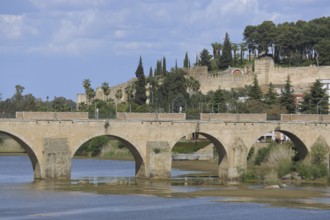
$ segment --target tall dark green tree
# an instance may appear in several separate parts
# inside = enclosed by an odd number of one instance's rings
[[[296,111],[296,105],[295,98],[293,94],[294,90],[292,89],[291,80],[290,82],[290,78],[288,75],[286,82],[286,83],[284,87],[281,92],[282,93],[280,99],[280,101],[281,105],[285,107],[288,113],[295,113]]]
[[[147,98],[146,93],[146,87],[145,89],[146,84],[144,72],[142,61],[142,57],[140,57],[138,66],[136,71],[135,74],[137,78],[135,89],[136,89],[135,97],[134,99],[136,104],[141,105],[145,104]]]
[[[208,68],[209,71],[211,67],[211,60],[212,56],[207,49],[204,48],[200,53],[199,65],[202,66],[207,66]]]
[[[216,113],[225,112],[225,107],[226,109],[225,102],[225,97],[221,89],[219,89],[221,88],[217,89],[214,93],[212,101],[213,111],[214,112]]]
[[[184,68],[189,68],[189,61],[188,52],[186,52],[185,55],[183,65]]]
[[[255,75],[253,82],[253,83],[248,92],[248,96],[252,99],[259,101],[261,100],[262,96],[261,88],[260,87],[258,83],[257,77]]]
[[[223,69],[223,68],[227,68],[231,65],[232,65],[233,60],[232,55],[232,45],[230,41],[229,35],[230,34],[226,33],[223,45],[222,55],[220,61],[220,65],[219,67]]]
[[[166,59],[167,58],[163,57],[162,66],[162,72],[163,76],[166,75],[167,71],[166,63]]]
[[[323,39],[315,45],[315,49],[317,50],[317,54],[318,64],[323,65],[330,65],[330,36],[329,39]]]
[[[274,90],[274,87],[272,83],[270,81],[267,93],[264,96],[264,103],[270,106],[271,105],[275,104],[277,99],[277,96]]]
[[[313,114],[328,114],[328,100],[329,98],[327,94],[325,89],[323,89],[320,80],[316,80],[312,86],[310,92],[305,94],[304,96],[304,100],[301,104],[300,109],[301,112]]]

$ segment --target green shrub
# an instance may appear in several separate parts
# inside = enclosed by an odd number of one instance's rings
[[[110,138],[109,136],[99,136],[101,137],[96,137],[84,143],[79,149],[76,154],[80,156],[87,156],[85,155],[97,156],[99,155],[103,147],[109,142]]]
[[[250,151],[249,151],[247,159],[248,161],[251,160],[255,152],[255,148],[253,147],[251,147]]]
[[[249,182],[253,181],[257,179],[257,176],[254,170],[246,170],[242,172],[240,176],[241,181],[244,182]]]
[[[313,145],[311,149],[311,163],[317,165],[325,165],[325,167],[328,163],[328,148],[325,144],[321,143],[316,143],[318,144]]]
[[[272,170],[267,174],[264,177],[264,183],[268,185],[277,184],[279,183],[278,174],[274,169],[270,169]]]
[[[305,179],[309,180],[313,180],[319,178],[321,178],[327,176],[328,173],[327,166],[323,164],[324,165],[320,164],[317,165],[307,161],[298,161],[295,166],[295,170]]]
[[[277,145],[277,147],[272,147],[269,152],[265,162],[265,165],[273,169],[278,173],[278,177],[281,177],[291,172],[291,171],[293,167],[292,157],[294,156],[294,152],[291,147],[290,144],[280,144],[282,145]]]

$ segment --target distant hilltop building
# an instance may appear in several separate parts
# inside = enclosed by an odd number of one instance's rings
[[[218,88],[226,90],[230,90],[233,88],[241,88],[252,84],[254,76],[257,77],[259,84],[263,91],[266,91],[270,82],[274,85],[276,91],[280,92],[286,82],[288,76],[290,77],[291,85],[293,86],[294,92],[297,98],[302,98],[303,94],[309,90],[311,85],[317,80],[320,80],[330,96],[330,66],[321,66],[287,67],[281,67],[275,65],[272,57],[266,56],[255,60],[254,65],[254,69],[251,65],[244,68],[239,68],[229,67],[226,71],[210,72],[209,73],[206,66],[198,66],[183,70],[186,72],[186,77],[192,77],[200,82],[200,91],[204,94],[212,90],[217,90]],[[107,97],[116,100],[115,94],[118,90],[122,90],[122,98],[116,101],[122,102],[127,100],[127,95],[125,91],[126,87],[136,81],[135,78],[127,82],[113,87],[111,87],[111,94]],[[101,87],[96,89],[96,99],[105,100],[106,98]],[[77,104],[86,103],[86,94],[77,94]]]

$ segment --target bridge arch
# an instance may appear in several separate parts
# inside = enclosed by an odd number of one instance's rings
[[[258,139],[266,134],[266,133],[274,131],[282,133],[290,139],[294,145],[295,150],[297,151],[298,155],[297,154],[299,160],[303,160],[307,157],[308,153],[309,153],[308,148],[304,142],[301,140],[304,138],[297,136],[299,135],[295,133],[286,129],[269,128],[268,130],[262,129],[264,130],[258,131],[256,135],[251,135],[251,142],[249,142],[248,148],[248,152],[250,151],[253,145]]]
[[[132,143],[125,139],[115,135],[106,134],[102,135],[96,135],[91,137],[85,138],[85,139],[81,141],[79,145],[75,147],[71,153],[71,160],[81,146],[85,143],[94,138],[100,137],[102,136],[106,136],[114,138],[122,142],[132,155],[135,161],[135,175],[138,177],[144,177],[145,175],[145,166],[143,158],[140,152],[139,151]]]
[[[1,133],[5,134],[13,139],[21,145],[26,152],[31,162],[33,170],[34,175],[34,179],[41,179],[41,172],[39,160],[37,156],[37,154],[33,149],[32,144],[23,137],[16,134],[12,132],[8,132],[6,131],[0,130],[0,134]]]
[[[218,155],[218,159],[217,163],[218,169],[218,177],[227,177],[228,173],[228,166],[229,168],[228,161],[228,154],[223,144],[216,138],[210,134],[203,132],[195,132],[187,134],[190,135],[196,136],[201,135],[203,136],[211,142],[214,146]],[[173,150],[174,147],[177,142],[184,137],[183,135],[180,139],[176,139],[178,140],[171,146],[171,150]]]

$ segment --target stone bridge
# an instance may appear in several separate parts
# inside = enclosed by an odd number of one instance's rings
[[[305,121],[300,120],[298,116],[282,116],[282,121],[266,121],[266,115],[218,114],[202,114],[200,120],[186,120],[178,114],[170,116],[164,114],[151,117],[142,117],[141,114],[134,117],[125,116],[119,115],[117,120],[93,120],[86,118],[72,118],[55,116],[51,118],[43,117],[37,118],[20,116],[15,119],[0,119],[0,131],[12,137],[24,146],[31,160],[35,179],[69,179],[71,172],[71,159],[82,144],[95,137],[106,135],[115,137],[124,142],[131,152],[136,162],[136,176],[147,178],[170,178],[172,161],[171,151],[175,144],[183,137],[196,133],[208,138],[215,146],[219,155],[219,177],[234,178],[238,177],[239,171],[247,167],[247,154],[258,138],[271,131],[280,131],[293,141],[301,159],[307,157],[314,143],[321,139],[330,147],[330,121],[328,122],[328,116],[308,115]]]

